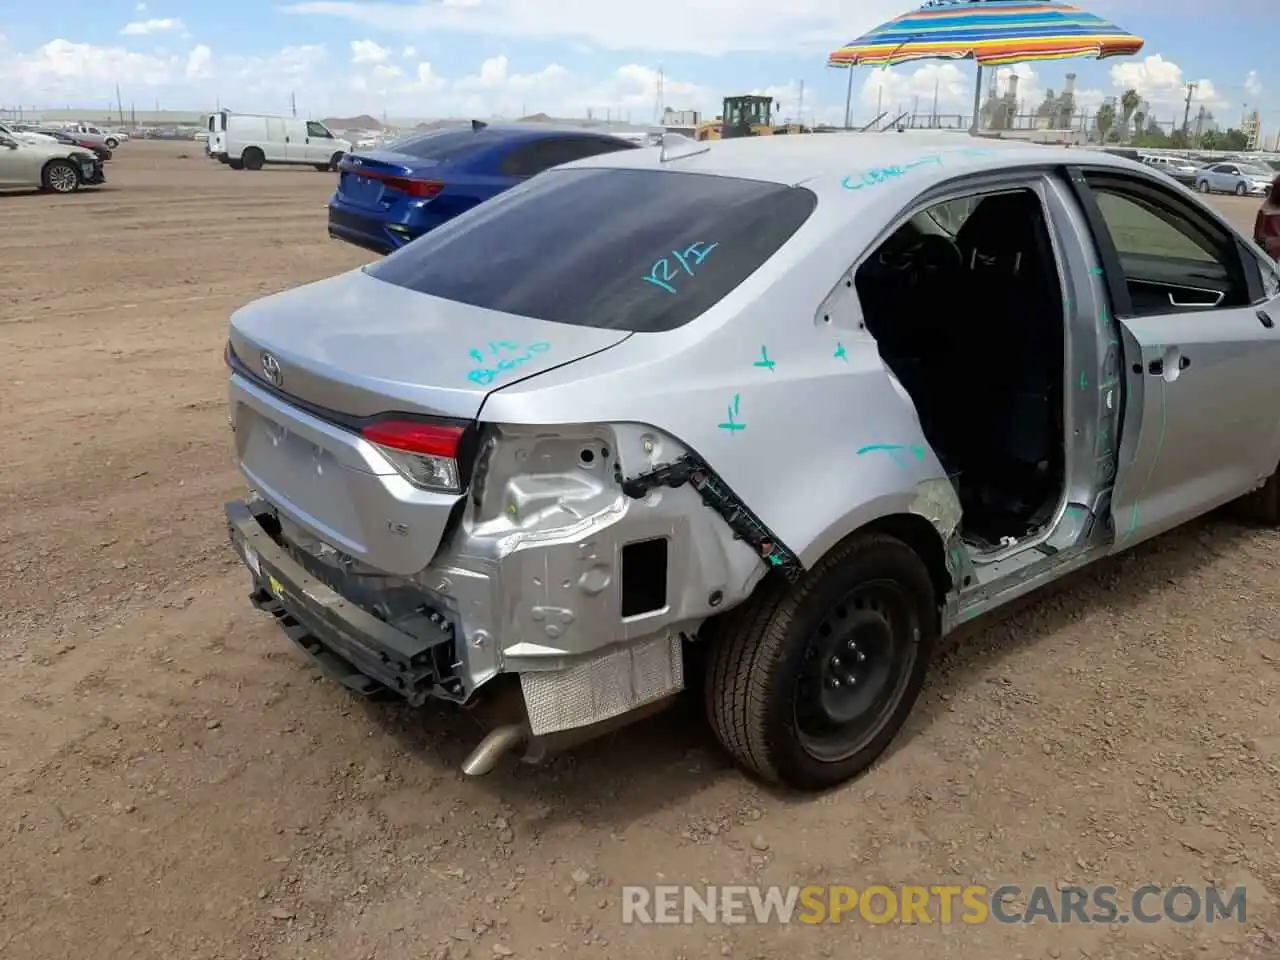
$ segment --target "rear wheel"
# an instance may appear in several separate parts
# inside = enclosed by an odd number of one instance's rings
[[[1196,188],[1199,192],[1204,193],[1208,193],[1209,189],[1208,182],[1203,180],[1196,182]]]
[[[1234,192],[1238,196],[1244,196],[1247,192],[1245,184],[1239,183],[1236,187]]]
[[[80,176],[78,171],[70,162],[62,160],[54,160],[47,163],[42,172],[42,186],[45,191],[65,194],[75,192],[80,188]]]
[[[332,171],[336,171],[344,156],[343,152],[339,151],[334,153],[330,159],[328,169]]]
[[[1245,518],[1266,527],[1280,527],[1280,471],[1270,476],[1262,488],[1243,498],[1238,504]]]
[[[119,145],[119,141],[114,138],[108,138],[105,142],[106,147],[111,150],[115,150]]]
[[[265,161],[265,157],[261,149],[254,147],[249,147],[244,150],[242,154],[241,160],[243,168],[249,170],[254,171],[261,170]]]
[[[315,164],[314,167],[317,171],[324,173],[330,171],[330,166],[325,164]]]
[[[765,581],[747,603],[728,614],[715,628],[709,651],[705,692],[708,717],[720,741],[737,762],[763,779],[803,790],[821,790],[853,778],[872,764],[897,734],[919,695],[939,628],[937,602],[929,572],[917,554],[902,541],[880,534],[862,534],[838,547],[796,585]]]

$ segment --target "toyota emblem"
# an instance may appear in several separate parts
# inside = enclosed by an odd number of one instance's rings
[[[261,362],[263,374],[268,383],[276,387],[281,386],[283,377],[281,365],[277,359],[269,353],[263,353]]]

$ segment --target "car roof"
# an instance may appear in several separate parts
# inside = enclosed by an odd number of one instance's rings
[[[507,123],[485,123],[483,127],[478,128],[464,123],[458,123],[406,135],[403,139],[425,137],[438,133],[463,131],[469,129],[501,135],[503,139],[522,140],[533,140],[561,136],[585,136],[593,138],[620,141],[624,139],[605,131],[567,125]]]
[[[931,185],[960,175],[1017,168],[1082,163],[1127,171],[1144,170],[1142,164],[1119,155],[1084,149],[975,137],[965,134],[929,131],[908,131],[901,133],[868,133],[852,132],[755,137],[703,142],[683,141],[663,162],[663,148],[654,147],[601,155],[569,163],[560,168],[653,169],[751,179],[787,185],[804,185],[818,194],[862,189],[861,184],[875,184],[877,195],[917,194]]]

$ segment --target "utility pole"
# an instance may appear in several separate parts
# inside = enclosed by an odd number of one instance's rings
[[[1182,127],[1182,131],[1185,137],[1189,134],[1190,114],[1191,106],[1198,84],[1194,82],[1189,82],[1186,86],[1187,91],[1186,95],[1184,111],[1184,119]]]
[[[1200,105],[1197,114],[1195,134],[1195,143],[1199,144],[1203,134],[1203,129],[1206,118],[1207,111],[1204,105]]]
[[[935,79],[935,87],[934,91],[930,127],[938,127],[938,109],[939,87],[939,80]]]
[[[120,125],[124,126],[124,117],[123,108],[119,84],[117,82],[116,87],[117,106]]]
[[[803,128],[804,91],[805,85],[803,79],[799,83],[799,90],[797,112],[797,123]]]
[[[295,119],[297,117],[296,94],[291,92],[290,98],[291,104],[291,109],[292,115]]]

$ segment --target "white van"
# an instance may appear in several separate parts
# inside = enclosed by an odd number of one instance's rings
[[[207,149],[209,156],[236,169],[258,170],[268,164],[311,166],[322,171],[333,170],[343,155],[352,149],[348,141],[336,138],[322,123],[291,118],[234,113],[224,110],[209,116]]]

